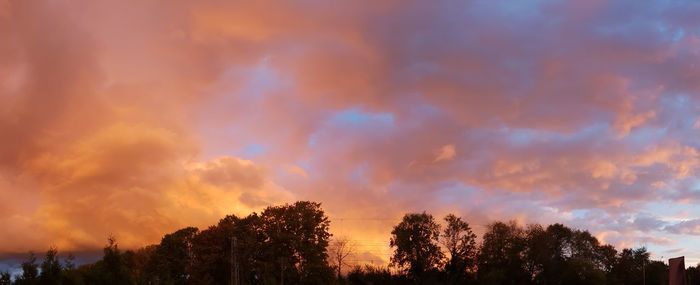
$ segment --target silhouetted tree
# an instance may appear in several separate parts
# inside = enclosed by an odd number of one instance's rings
[[[39,273],[38,266],[36,262],[36,257],[34,253],[30,251],[28,259],[21,264],[22,273],[15,282],[16,285],[32,285],[39,284],[39,277],[38,279]]]
[[[691,285],[700,285],[700,264],[695,265],[697,266],[691,266],[686,269],[686,273],[688,280],[688,284]]]
[[[78,270],[83,277],[86,284],[122,285],[131,284],[132,282],[124,255],[120,250],[114,237],[110,237],[108,240],[108,244],[103,248],[103,258],[94,264],[89,264],[81,266]]]
[[[433,216],[425,213],[420,213],[406,214],[398,225],[395,226],[391,233],[390,246],[395,249],[391,259],[391,263],[396,266],[403,269],[418,283],[422,283],[426,272],[438,269],[444,256],[439,247],[440,226],[434,221]]]
[[[606,280],[605,275],[605,248],[600,246],[598,240],[586,231],[573,230],[561,224],[552,224],[545,229],[538,225],[530,225],[526,232],[527,245],[525,257],[528,270],[536,284],[605,284]]]
[[[607,260],[606,254],[609,246],[601,246],[598,240],[587,231],[576,230],[572,232],[569,242],[570,252],[566,258],[564,277],[561,284],[606,284],[607,280],[606,276]]]
[[[572,242],[573,232],[568,228],[560,224],[553,224],[544,229],[538,225],[529,226],[526,234],[527,238],[527,245],[526,252],[527,262],[531,275],[537,283],[550,284],[561,284],[564,277],[562,273],[566,270],[567,261],[571,256],[573,251],[572,246]]]
[[[220,220],[218,224],[202,231],[193,238],[192,245],[192,252],[193,262],[190,269],[192,284],[227,284],[231,278],[232,254],[236,254],[238,262],[240,283],[245,284],[255,283],[260,280],[260,273],[262,251],[265,241],[261,236],[260,219],[258,215],[254,213],[242,219],[234,215],[230,215]],[[232,242],[235,237],[237,244],[237,248],[232,248]]]
[[[123,259],[129,275],[133,283],[138,284],[158,284],[158,277],[155,272],[153,258],[158,245],[149,245],[138,249],[126,251],[123,255]]]
[[[108,245],[104,249],[104,255],[102,260],[104,268],[104,272],[107,278],[105,284],[115,284],[119,285],[124,284],[129,284],[131,280],[129,275],[121,252],[118,247],[118,244],[113,236],[108,239]]]
[[[385,267],[378,267],[366,265],[364,267],[360,266],[355,266],[348,274],[347,279],[349,284],[356,285],[372,285],[376,284],[389,285],[402,285],[415,284],[410,280],[403,275],[397,276],[398,275],[393,275],[389,269]]]
[[[617,250],[611,245],[603,245],[598,248],[598,259],[601,264],[601,269],[606,272],[606,276],[611,276],[613,269],[617,262]],[[607,278],[609,283],[611,278]]]
[[[228,284],[235,276],[232,269],[237,268],[239,284],[311,284],[469,284],[474,281],[479,284],[536,284],[553,285],[640,284],[644,278],[648,285],[668,284],[668,267],[662,262],[649,260],[649,253],[645,248],[616,250],[612,245],[603,245],[587,231],[573,230],[561,224],[553,224],[545,227],[535,224],[524,229],[513,222],[496,222],[488,225],[480,246],[476,245],[476,236],[466,222],[451,214],[446,216],[443,231],[428,213],[406,214],[400,223],[393,227],[390,245],[394,251],[390,263],[401,270],[399,274],[392,273],[388,268],[367,266],[353,268],[344,279],[339,275],[352,249],[347,238],[333,240],[330,257],[328,253],[330,234],[328,230],[330,222],[318,203],[298,202],[267,208],[260,214],[253,213],[243,218],[232,215],[224,217],[218,224],[200,232],[196,228],[188,227],[164,236],[159,244],[122,252],[113,238],[108,239],[102,260],[75,268],[74,256],[69,255],[63,265],[59,262],[56,249],[50,248],[39,266],[33,252],[22,265],[22,273],[16,277],[15,285],[52,285],[201,284]],[[691,266],[686,270],[690,284],[700,284],[700,268]],[[6,272],[0,274],[0,285],[11,285],[13,276]]]
[[[265,271],[268,276],[273,275],[277,272],[283,272],[286,284],[326,284],[333,280],[333,271],[327,262],[328,257],[327,249],[331,235],[328,231],[331,222],[320,207],[320,203],[301,201],[293,204],[266,208],[260,215],[261,227],[265,244],[262,258],[266,266]]]
[[[525,268],[525,264],[523,258],[526,246],[524,230],[512,221],[507,224],[502,222],[496,222],[487,226],[487,231],[484,235],[478,258],[478,265],[477,274],[482,284],[527,284],[531,283],[531,278]]]
[[[446,274],[448,279],[448,283],[453,284],[464,284],[469,279],[471,279],[471,273],[475,272],[476,260],[476,256],[478,252],[476,241],[476,236],[472,231],[469,225],[460,218],[452,214],[449,214],[444,218],[446,225],[440,237],[442,244],[449,254],[449,258],[444,268]]]
[[[63,269],[62,274],[62,285],[80,285],[84,284],[83,277],[81,273],[76,269],[75,264],[75,258],[72,254],[68,254],[68,255],[64,261]]]
[[[231,278],[232,254],[235,254],[239,270],[240,284],[277,284],[283,276],[286,284],[327,284],[333,280],[333,270],[327,263],[328,256],[327,251],[330,235],[328,231],[330,221],[321,209],[319,203],[305,202],[298,202],[294,204],[266,208],[260,215],[254,213],[242,219],[232,215],[224,218],[216,225],[201,232],[194,237],[192,245],[193,261],[191,270],[193,284],[227,284]],[[232,248],[234,237],[237,247]]]
[[[11,285],[11,277],[12,277],[10,273],[8,272],[1,272],[0,275],[0,285]]]
[[[602,285],[607,284],[605,273],[601,270],[590,260],[577,257],[573,257],[566,260],[564,266],[562,266],[562,272],[560,272],[561,277],[555,279],[558,283],[555,284],[570,285]]]
[[[229,215],[220,220],[218,224],[202,231],[194,237],[192,248],[194,261],[191,270],[192,279],[194,284],[227,284],[229,279],[229,273],[230,269],[227,257],[228,242],[233,232],[233,227],[240,220],[237,216]]]
[[[341,279],[342,267],[347,264],[346,260],[350,255],[354,253],[354,246],[347,237],[338,237],[333,240],[330,246],[330,257],[337,271],[337,275],[338,279]]]
[[[66,270],[74,270],[75,268],[75,256],[71,253],[69,253],[67,257],[65,259],[63,268]]]
[[[669,279],[668,272],[669,274],[668,267],[665,263],[661,261],[651,260],[645,266],[644,272],[646,276],[645,284],[650,285],[664,285],[668,284]]]
[[[62,284],[62,279],[61,277],[63,269],[58,258],[58,251],[54,248],[50,248],[46,253],[45,257],[40,267],[41,268],[41,272],[39,276],[40,283],[43,285],[53,285]]]
[[[166,235],[162,238],[161,242],[156,248],[148,263],[150,277],[155,279],[156,283],[165,284],[184,285],[188,281],[192,259],[192,246],[194,238],[198,232],[198,228],[188,227]]]
[[[644,247],[640,248],[634,249],[627,248],[622,250],[618,255],[616,263],[612,270],[608,284],[641,284],[643,281],[643,268],[649,260],[649,254]]]

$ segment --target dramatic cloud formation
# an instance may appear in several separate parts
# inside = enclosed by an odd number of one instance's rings
[[[689,1],[536,1],[523,4],[494,1],[351,1],[328,3],[321,1],[0,1],[0,221],[8,234],[0,234],[0,252],[38,251],[52,244],[67,250],[95,249],[112,233],[128,248],[156,242],[163,233],[188,225],[208,226],[227,213],[246,214],[271,204],[306,199],[322,202],[333,221],[333,232],[358,241],[359,261],[386,260],[386,244],[391,226],[407,211],[460,214],[478,230],[495,218],[544,223],[560,222],[592,231],[599,238],[619,246],[649,246],[656,256],[687,255],[691,264],[696,261],[699,210],[691,205],[700,200],[699,174],[700,70],[700,5]]]

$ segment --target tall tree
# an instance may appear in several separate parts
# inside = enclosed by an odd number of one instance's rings
[[[21,263],[22,273],[15,282],[16,285],[32,285],[39,284],[39,277],[38,279],[39,273],[38,266],[36,262],[36,257],[34,253],[30,252],[27,260]]]
[[[479,279],[485,284],[492,284],[496,285],[501,284],[528,284],[532,281],[530,275],[526,270],[525,263],[523,259],[526,247],[524,230],[513,221],[508,223],[496,222],[487,226],[487,231],[484,235],[478,258],[478,265],[477,274]]]
[[[152,271],[149,273],[159,282],[166,284],[182,285],[186,284],[189,278],[189,274],[192,261],[192,248],[193,240],[199,229],[192,227],[187,227],[170,234],[165,235],[162,239],[160,244],[156,248],[154,253],[150,261],[149,267]]]
[[[664,285],[668,283],[669,279],[669,268],[664,262],[655,260],[650,260],[645,266],[643,272],[645,275],[645,281],[646,285]],[[693,284],[689,282],[688,284]]]
[[[244,218],[240,218],[232,215],[224,218],[216,225],[202,231],[194,237],[192,247],[193,259],[191,280],[193,284],[227,284],[235,275],[232,269],[237,267],[240,284],[278,284],[282,278],[286,284],[327,284],[332,282],[334,273],[327,260],[328,256],[327,249],[331,235],[328,231],[330,222],[318,203],[306,202],[298,202],[291,205],[268,207],[259,215],[254,213]]]
[[[58,251],[54,248],[50,248],[46,253],[45,257],[40,267],[41,268],[41,272],[39,276],[40,283],[43,285],[56,285],[62,283],[61,277],[63,269],[58,258]]]
[[[240,218],[234,215],[229,215],[220,220],[218,224],[198,233],[192,240],[192,254],[193,262],[190,269],[190,279],[192,284],[228,284],[232,277],[232,270],[234,266],[238,266],[240,284],[257,284],[260,280],[260,268],[264,267],[261,258],[265,246],[260,227],[260,217],[254,213],[244,218]],[[233,243],[235,237],[237,243],[234,248]],[[235,254],[236,260],[232,260]]]
[[[217,225],[212,226],[196,235],[193,241],[192,249],[194,261],[191,269],[192,279],[194,284],[227,284],[229,279],[229,268],[225,253],[228,239],[233,231],[233,227],[240,219],[234,215],[228,215],[219,221]]]
[[[446,248],[449,258],[444,269],[448,277],[448,282],[452,284],[461,284],[465,283],[475,269],[476,263],[476,256],[478,252],[476,241],[476,236],[473,232],[468,223],[464,222],[461,218],[449,213],[445,218],[446,225],[440,237],[442,245]]]
[[[62,274],[62,285],[79,285],[84,284],[83,277],[81,273],[76,268],[75,262],[75,258],[73,254],[68,254],[64,261],[63,269]]]
[[[11,285],[11,277],[12,277],[10,273],[8,272],[1,272],[0,275],[0,285]]]
[[[131,277],[128,271],[123,254],[119,248],[116,240],[114,237],[110,237],[107,244],[103,249],[104,254],[102,259],[93,265],[85,268],[87,272],[86,281],[88,284],[92,283],[108,285],[124,285],[132,283]]]
[[[265,254],[264,259],[267,265],[279,266],[266,269],[269,274],[271,270],[284,274],[285,283],[314,284],[328,284],[333,278],[334,272],[327,262],[328,256],[327,249],[331,235],[329,231],[330,221],[321,208],[321,204],[307,201],[301,201],[293,204],[266,208],[260,215],[262,232],[265,242]]]
[[[686,273],[688,280],[688,284],[691,285],[700,285],[700,264],[696,264],[695,266],[691,266],[686,269]]]
[[[648,264],[650,255],[644,247],[635,249],[627,248],[624,249],[618,254],[617,261],[611,273],[612,277],[609,284],[639,284],[643,283],[644,272],[646,264]]]
[[[125,262],[128,268],[129,274],[135,284],[153,284],[158,282],[158,277],[155,273],[156,271],[154,259],[155,253],[159,245],[149,245],[133,251],[127,251],[124,255]]]
[[[528,246],[526,250],[526,255],[536,270],[532,272],[534,279],[545,284],[561,284],[567,263],[572,254],[572,239],[573,233],[571,229],[561,224],[554,224],[549,226],[544,230],[536,226],[528,228],[527,234],[527,240]]]
[[[573,230],[561,224],[552,224],[545,229],[538,225],[530,225],[526,232],[527,247],[525,256],[528,270],[535,283],[542,284],[605,284],[605,262],[602,248],[596,238],[586,231]]]
[[[606,275],[610,276],[617,262],[617,250],[611,245],[608,244],[606,245],[599,246],[598,251],[598,255],[597,259],[599,260],[601,268],[606,274]]]
[[[572,231],[568,242],[569,250],[566,259],[566,269],[562,283],[565,284],[608,284],[606,276],[608,263],[607,256],[609,250],[608,246],[602,246],[598,240],[587,231],[576,230]]]
[[[331,243],[330,248],[330,256],[337,271],[337,275],[338,279],[342,279],[342,267],[347,265],[347,258],[354,253],[354,246],[347,237],[339,237],[334,239]]]
[[[418,282],[423,282],[424,274],[428,271],[439,269],[443,255],[438,244],[440,233],[440,227],[434,220],[434,216],[424,213],[418,213],[406,214],[400,223],[394,227],[391,233],[390,246],[395,249],[391,259],[392,264],[404,269],[408,274]]]

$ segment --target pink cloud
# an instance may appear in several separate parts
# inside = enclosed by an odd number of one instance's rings
[[[0,137],[0,163],[0,219],[17,233],[38,232],[32,240],[0,238],[0,252],[43,247],[51,239],[64,247],[97,247],[110,232],[117,231],[131,247],[155,241],[163,232],[184,225],[208,225],[226,213],[254,211],[267,204],[297,199],[320,200],[332,217],[381,218],[371,223],[343,221],[343,231],[374,240],[385,240],[391,225],[406,211],[460,212],[477,225],[496,219],[517,219],[528,222],[570,222],[623,244],[629,234],[645,239],[646,224],[624,224],[623,217],[659,200],[698,199],[692,185],[698,172],[697,109],[699,37],[691,32],[699,24],[686,9],[661,5],[636,5],[632,2],[578,1],[521,6],[492,2],[452,2],[384,1],[365,3],[276,2],[234,3],[215,1],[168,3],[131,1],[85,2],[50,1],[44,2],[3,2],[0,7]],[[608,226],[605,219],[586,221],[574,218],[574,210],[590,210],[621,222]],[[250,144],[266,146],[258,156],[245,158],[241,150]],[[336,119],[350,110],[349,120]]]

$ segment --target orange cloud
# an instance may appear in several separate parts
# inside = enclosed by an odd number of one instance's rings
[[[449,209],[480,225],[495,219],[553,222],[564,220],[592,227],[612,241],[637,232],[624,225],[600,227],[571,213],[579,209],[621,220],[625,211],[634,212],[659,200],[698,199],[692,185],[699,168],[697,136],[698,46],[698,36],[682,32],[696,23],[672,6],[656,11],[655,5],[567,3],[541,3],[520,14],[504,3],[391,1],[329,3],[261,1],[256,3],[129,1],[0,1],[0,219],[14,235],[0,236],[0,252],[41,249],[51,242],[62,248],[93,248],[101,245],[107,234],[116,233],[123,245],[138,246],[157,240],[163,233],[184,225],[206,226],[227,213],[247,214],[264,206],[299,199],[319,200],[334,220],[333,229],[373,244],[386,240],[391,227],[404,212],[428,210],[442,216]],[[638,15],[654,15],[666,32],[639,22]],[[385,258],[386,252],[366,245],[363,254]],[[248,145],[265,145],[258,153],[245,152]]]

